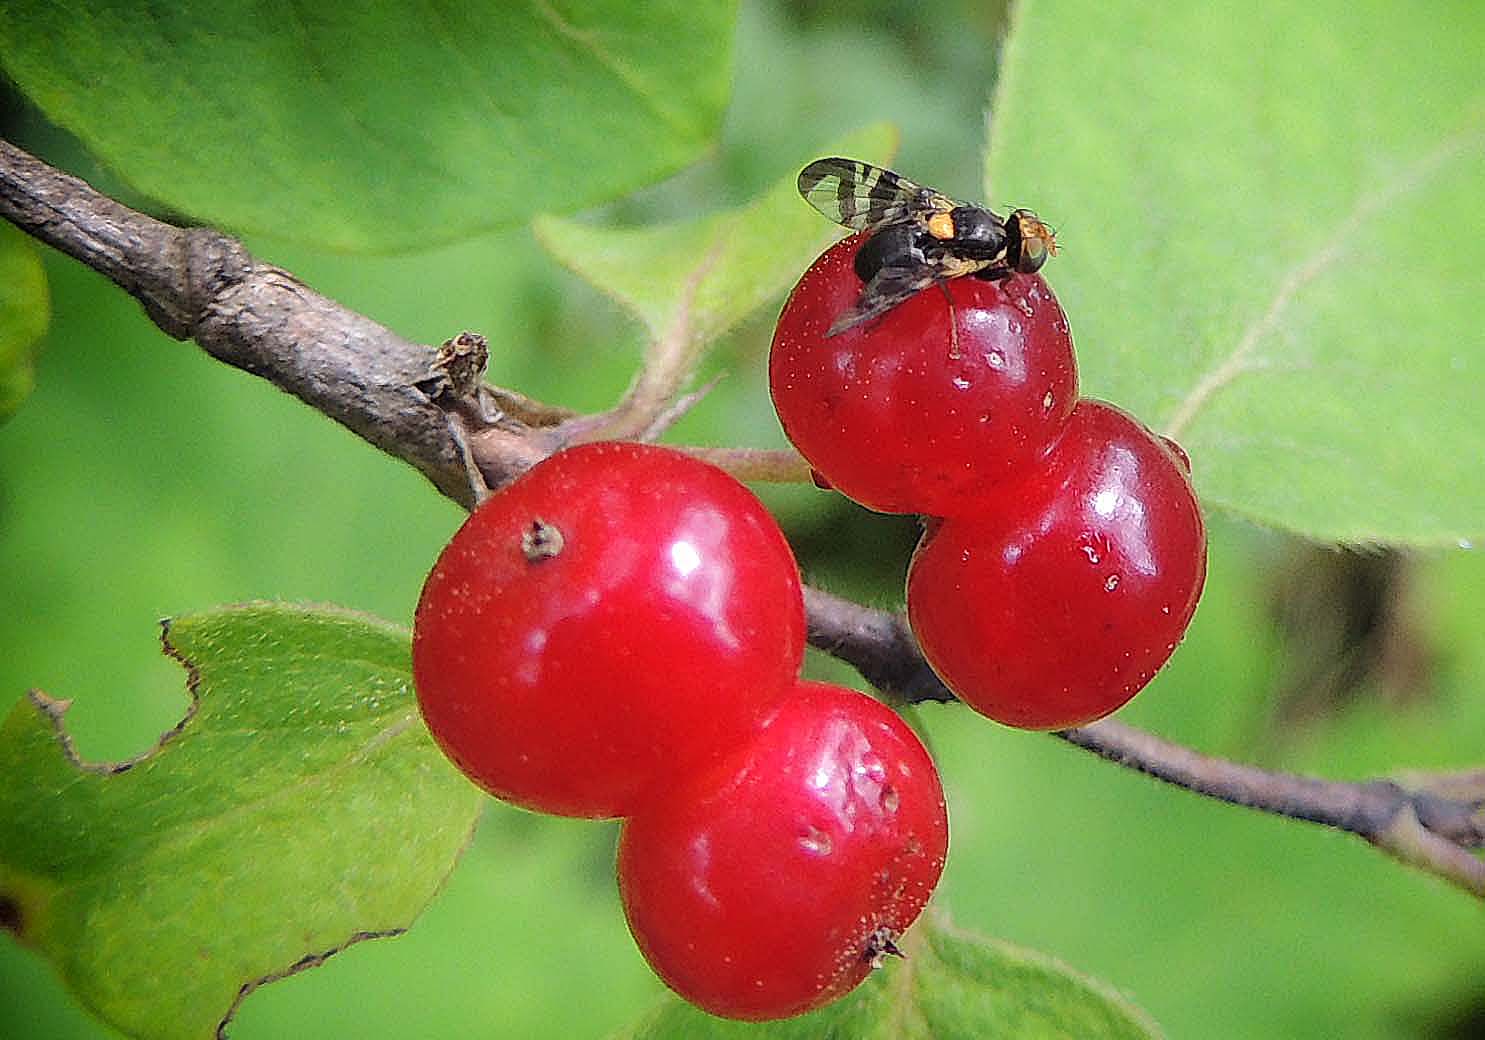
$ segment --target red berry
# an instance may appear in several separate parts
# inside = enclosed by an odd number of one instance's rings
[[[1035,466],[1069,416],[1077,398],[1076,365],[1067,321],[1053,294],[1039,275],[1016,275],[996,281],[964,276],[924,290],[874,320],[827,338],[830,324],[858,298],[863,286],[853,269],[853,256],[866,237],[859,234],[838,242],[815,261],[794,289],[779,319],[770,357],[771,395],[787,436],[804,457],[836,490],[878,511],[955,515],[974,511],[1003,482]]]
[[[678,994],[713,1014],[757,1021],[797,1015],[828,1003],[859,983],[924,907],[941,873],[947,846],[947,822],[941,786],[932,761],[914,734],[895,713],[863,694],[829,685],[803,682],[756,736],[724,760],[667,791],[625,823],[618,852],[618,879],[630,928],[650,965]]]
[[[1181,464],[1183,469],[1189,474],[1191,470],[1191,464],[1189,456],[1182,446],[1172,438],[1161,435],[1160,439]]]
[[[696,770],[756,730],[760,718],[791,690],[803,656],[804,624],[798,570],[782,533],[755,497],[727,473],[679,452],[645,445],[609,443],[574,447],[541,463],[475,510],[442,553],[424,587],[414,626],[412,669],[422,714],[441,747],[469,776],[493,794],[522,806],[565,815],[599,817],[627,814],[648,790]]]
[[[1100,401],[1081,401],[1043,468],[1006,492],[1002,504],[978,517],[955,517],[931,524],[914,556],[908,577],[908,615],[927,660],[952,691],[977,711],[1005,724],[1032,729],[1058,729],[1081,725],[1115,710],[1140,691],[1170,656],[1194,612],[1205,578],[1206,548],[1203,520],[1183,462],[1163,441],[1125,413]]]

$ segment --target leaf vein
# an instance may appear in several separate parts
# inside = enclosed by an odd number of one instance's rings
[[[260,813],[294,795],[332,780],[339,775],[370,760],[387,745],[413,728],[419,718],[416,712],[409,712],[387,725],[380,726],[357,747],[323,768],[304,773],[260,796],[244,800],[223,812],[184,821],[127,859],[134,862],[179,855],[180,850],[189,847],[195,842]]]
[[[1406,167],[1378,189],[1359,198],[1350,212],[1307,258],[1286,272],[1264,312],[1246,327],[1229,354],[1200,378],[1178,405],[1162,431],[1168,437],[1179,438],[1202,408],[1221,390],[1245,374],[1265,367],[1264,361],[1256,355],[1260,344],[1278,327],[1282,315],[1299,294],[1345,255],[1349,240],[1371,219],[1409,193],[1416,192],[1451,162],[1485,144],[1485,134],[1479,130],[1479,118],[1472,118],[1462,130],[1444,139],[1437,147]]]
[[[644,81],[636,71],[600,43],[593,32],[583,30],[570,22],[547,0],[534,0],[533,6],[537,12],[560,35],[588,53],[600,65],[606,69],[664,122],[672,130],[688,138],[694,136],[695,128],[670,107],[664,104],[658,91]]]

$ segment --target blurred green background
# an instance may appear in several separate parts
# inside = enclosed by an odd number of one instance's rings
[[[76,702],[68,719],[86,758],[131,755],[175,721],[185,702],[179,668],[158,652],[155,619],[175,612],[257,598],[334,602],[407,623],[425,571],[462,514],[412,473],[263,383],[162,336],[127,297],[74,263],[48,253],[54,313],[34,397],[0,431],[0,685],[11,700],[32,686]],[[1485,1036],[1485,923],[1478,903],[1343,836],[1207,802],[1102,763],[1049,737],[1008,732],[951,706],[919,709],[950,790],[954,846],[940,900],[962,926],[1039,948],[1108,981],[1146,1008],[1173,1037],[1459,1038]],[[1485,760],[1485,560],[1470,552],[1403,558],[1322,552],[1213,516],[1210,584],[1190,636],[1167,671],[1120,717],[1217,754],[1346,779],[1410,768],[1462,768]],[[612,826],[538,818],[493,804],[447,889],[406,937],[356,945],[319,968],[254,993],[231,1029],[239,1040],[296,1035],[538,1037],[602,1036],[624,1025],[662,993],[628,940],[611,880]],[[970,198],[980,183],[986,101],[1004,10],[970,1],[783,4],[743,3],[732,102],[716,156],[605,214],[618,222],[680,215],[747,200],[820,140],[879,118],[898,123],[914,178]],[[464,328],[490,336],[491,380],[579,410],[606,406],[627,383],[641,348],[640,332],[610,302],[560,269],[520,230],[397,257],[336,256],[257,237],[253,252],[415,340],[435,343]],[[760,489],[785,525],[809,580],[881,605],[898,605],[915,523],[870,515],[815,489]],[[705,367],[729,375],[672,435],[677,441],[783,446],[761,374],[772,312],[731,334]],[[45,963],[7,940],[0,943],[0,1038],[79,1038],[111,1035],[74,1006]],[[0,108],[0,134],[118,191],[123,190],[12,93]],[[851,680],[837,664],[812,657],[816,673]]]

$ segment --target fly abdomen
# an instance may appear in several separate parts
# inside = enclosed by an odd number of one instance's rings
[[[863,282],[868,282],[885,266],[901,267],[908,266],[914,261],[920,265],[923,261],[922,253],[917,247],[916,239],[918,232],[911,226],[902,225],[883,228],[874,234],[857,250],[853,264],[856,275]]]

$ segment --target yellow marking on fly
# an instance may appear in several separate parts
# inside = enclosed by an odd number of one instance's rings
[[[955,226],[952,217],[949,213],[939,212],[928,218],[926,222],[926,228],[933,237],[940,240],[948,240],[955,237]]]
[[[953,257],[946,257],[940,263],[939,272],[941,276],[940,280],[950,280],[981,271],[992,265],[992,261],[980,259],[968,259]]]

